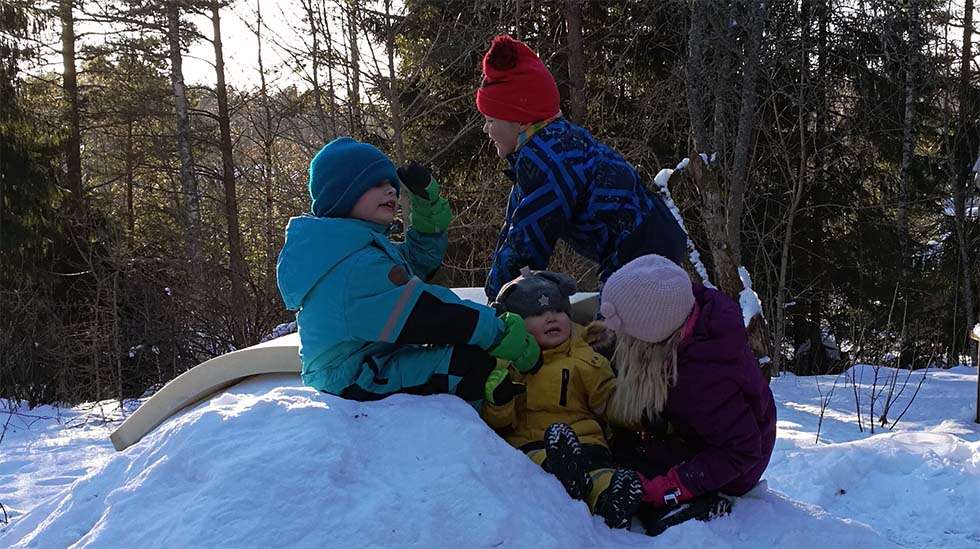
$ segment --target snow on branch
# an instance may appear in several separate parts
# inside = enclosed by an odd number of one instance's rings
[[[670,210],[685,234],[689,234],[687,230],[680,212],[672,198],[668,185],[669,180],[671,176],[675,171],[685,169],[690,159],[684,158],[677,166],[675,170],[664,168],[658,173],[654,180],[655,184],[660,188],[665,204]],[[688,235],[687,244],[690,260],[705,287],[711,288],[715,288],[708,276],[706,268],[701,260],[700,255],[692,240]],[[703,158],[707,159],[706,155],[702,154]]]
[[[743,265],[738,268],[739,276],[742,282],[743,288],[739,295],[739,301],[743,315],[743,320],[745,327],[748,327],[752,317],[757,315],[764,318],[761,302],[758,295],[752,288],[752,283],[751,278],[747,270]]]

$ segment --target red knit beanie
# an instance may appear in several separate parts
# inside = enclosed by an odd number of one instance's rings
[[[536,122],[556,116],[559,112],[559,92],[553,76],[538,57],[527,45],[507,35],[496,36],[483,59],[483,81],[476,94],[476,103],[479,111],[487,117],[524,124]]]

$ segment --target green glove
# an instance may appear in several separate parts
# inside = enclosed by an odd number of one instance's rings
[[[452,212],[448,201],[439,194],[440,188],[438,182],[432,178],[424,193],[429,197],[436,197],[430,200],[414,192],[410,194],[411,208],[411,225],[421,233],[441,233],[447,230],[452,218]]]
[[[493,370],[488,377],[485,383],[485,397],[486,401],[495,406],[501,406],[507,404],[516,396],[524,392],[526,388],[521,384],[514,383],[511,379],[507,369],[498,367]]]
[[[528,333],[523,318],[514,313],[508,312],[501,316],[505,329],[503,337],[494,347],[489,350],[489,355],[511,362],[520,373],[531,373],[540,367],[541,352],[538,344],[532,335]]]

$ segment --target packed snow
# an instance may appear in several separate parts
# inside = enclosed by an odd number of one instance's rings
[[[980,541],[980,426],[973,423],[977,369],[964,367],[928,372],[914,401],[892,430],[868,421],[881,415],[880,382],[894,372],[886,368],[856,367],[843,376],[799,377],[786,374],[772,381],[779,409],[778,440],[764,484],[735,503],[733,514],[707,523],[687,522],[653,539],[638,533],[609,530],[580,503],[569,500],[558,482],[496,436],[467,404],[452,396],[397,396],[375,403],[350,402],[303,387],[294,375],[262,376],[243,382],[175,416],[124,452],[115,452],[107,438],[121,413],[110,402],[69,409],[46,407],[0,413],[0,499],[10,523],[0,527],[0,547],[361,547],[390,546],[567,547],[682,545],[689,547],[977,546]],[[922,373],[915,372],[888,414],[888,426],[904,411]],[[862,418],[859,427],[851,379],[857,381]],[[869,408],[872,394],[879,394],[873,414]]]

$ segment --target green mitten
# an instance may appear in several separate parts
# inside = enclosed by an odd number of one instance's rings
[[[516,396],[524,392],[524,385],[513,383],[507,369],[498,367],[491,372],[485,384],[485,397],[486,401],[495,406],[501,406],[508,403]]]
[[[433,199],[428,199],[418,194],[412,193],[410,197],[411,203],[411,224],[418,231],[424,233],[438,233],[445,232],[448,228],[452,218],[452,212],[448,201],[439,194],[440,188],[438,182],[432,178],[424,193]]]
[[[489,355],[511,362],[518,371],[524,373],[536,371],[540,366],[541,353],[540,348],[533,336],[528,333],[523,318],[514,313],[508,312],[501,316],[505,329],[503,336],[496,346],[489,350]]]

